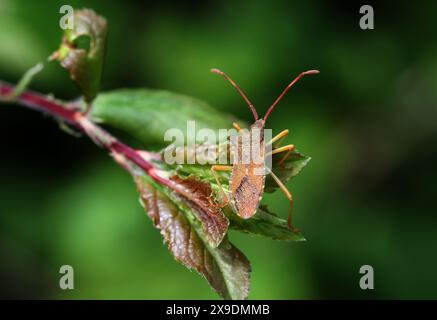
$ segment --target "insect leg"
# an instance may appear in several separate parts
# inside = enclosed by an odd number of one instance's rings
[[[234,128],[239,132],[241,129],[240,125],[236,122],[234,122],[233,125]]]
[[[224,191],[222,186],[216,173],[216,171],[230,171],[232,170],[232,166],[220,165],[213,165],[211,168],[211,172],[213,175],[218,185],[223,198],[225,200],[223,205],[221,206],[225,206],[228,204],[229,200],[225,192]]]
[[[282,165],[282,164],[285,160],[291,153],[295,148],[295,146],[291,144],[272,150],[273,151],[269,154],[271,155],[283,152],[286,152],[280,159],[278,163],[278,165]]]
[[[284,130],[279,133],[279,134],[272,138],[270,142],[267,144],[272,144],[276,142],[278,147],[289,133],[289,130],[287,129]]]
[[[271,155],[287,151],[292,151],[296,148],[295,147],[293,144],[289,144],[291,145],[288,145],[272,150]]]
[[[288,189],[286,187],[278,177],[272,172],[270,172],[270,173],[275,181],[278,185],[282,192],[284,193],[288,200],[290,205],[290,208],[288,218],[288,225],[291,231],[296,232],[300,231],[292,225],[293,202],[292,196]]]

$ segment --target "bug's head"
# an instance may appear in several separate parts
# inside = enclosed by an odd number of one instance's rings
[[[211,69],[211,72],[221,75],[233,85],[249,106],[253,114],[256,123],[259,122],[263,127],[265,123],[273,110],[277,104],[281,99],[294,84],[301,78],[305,75],[317,74],[321,72],[317,70],[310,70],[300,73],[283,91],[269,108],[263,118],[259,120],[258,114],[254,106],[249,100],[244,93],[232,79],[222,71],[218,69],[214,68],[215,69]]]
[[[264,119],[260,118],[262,119],[259,119],[255,120],[253,124],[251,125],[251,129],[260,129],[264,128],[265,123]]]

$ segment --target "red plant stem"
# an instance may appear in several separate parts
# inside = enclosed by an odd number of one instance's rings
[[[72,125],[75,125],[74,115],[75,111],[67,109],[63,106],[56,102],[42,95],[28,91],[26,91],[17,98],[17,102],[22,105],[40,111],[48,113]],[[0,97],[4,99],[14,93],[15,87],[0,81]]]
[[[134,149],[118,140],[108,132],[103,129],[96,124],[88,117],[81,112],[69,109],[60,103],[41,94],[29,91],[25,91],[14,101],[10,101],[51,115],[73,126],[88,135],[92,140],[106,149],[110,152],[116,161],[126,169],[131,171],[127,164],[122,161],[123,157],[133,163],[144,171],[148,175],[157,182],[166,186],[176,191],[180,192],[178,186],[170,180],[160,176],[154,166],[142,156],[138,150]],[[0,99],[5,101],[15,91],[15,87],[0,81]]]

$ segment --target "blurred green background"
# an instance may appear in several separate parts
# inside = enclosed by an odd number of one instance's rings
[[[109,20],[110,31],[102,89],[107,90],[123,87],[143,87],[160,88],[198,97],[227,112],[251,122],[251,113],[233,89],[220,78],[209,73],[210,67],[218,67],[228,72],[243,89],[262,114],[290,80],[301,71],[318,68],[322,74],[303,79],[280,104],[269,120],[269,125],[276,132],[288,127],[292,133],[287,140],[313,159],[297,178],[288,184],[295,197],[295,223],[309,240],[305,243],[283,243],[231,232],[230,239],[247,255],[253,266],[251,299],[383,298],[437,298],[437,218],[436,214],[437,164],[437,41],[437,7],[434,1],[375,4],[375,29],[364,31],[359,28],[361,2],[287,1],[220,1],[184,3],[177,1],[154,3],[123,1],[34,1],[0,0],[0,79],[15,83],[29,67],[42,60],[57,48],[61,37],[59,7],[64,4],[95,9]],[[141,208],[132,179],[101,150],[85,139],[76,139],[60,131],[56,123],[34,112],[12,105],[1,105],[0,110],[1,163],[0,173],[0,298],[49,298],[218,299],[203,279],[176,263],[163,244],[161,237]],[[32,84],[32,88],[65,99],[76,98],[78,93],[65,71],[52,63]],[[366,263],[374,267],[376,289],[364,291],[359,288],[359,267]],[[59,290],[59,266],[71,264],[75,271],[75,290]],[[286,216],[287,202],[280,192],[264,197],[274,211]]]

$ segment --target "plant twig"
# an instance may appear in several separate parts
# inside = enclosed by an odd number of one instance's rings
[[[95,123],[87,116],[82,112],[67,108],[60,102],[38,93],[30,91],[26,91],[15,97],[11,101],[11,97],[16,91],[16,87],[12,85],[0,81],[0,101],[4,101],[15,102],[20,105],[48,114],[76,128],[84,133],[97,144],[109,151],[114,160],[131,173],[134,174],[134,168],[133,164],[140,168],[148,175],[157,182],[168,187],[173,190],[182,194],[186,193],[181,187],[165,177],[151,162],[146,159],[147,152],[135,149],[125,144],[113,136]]]

